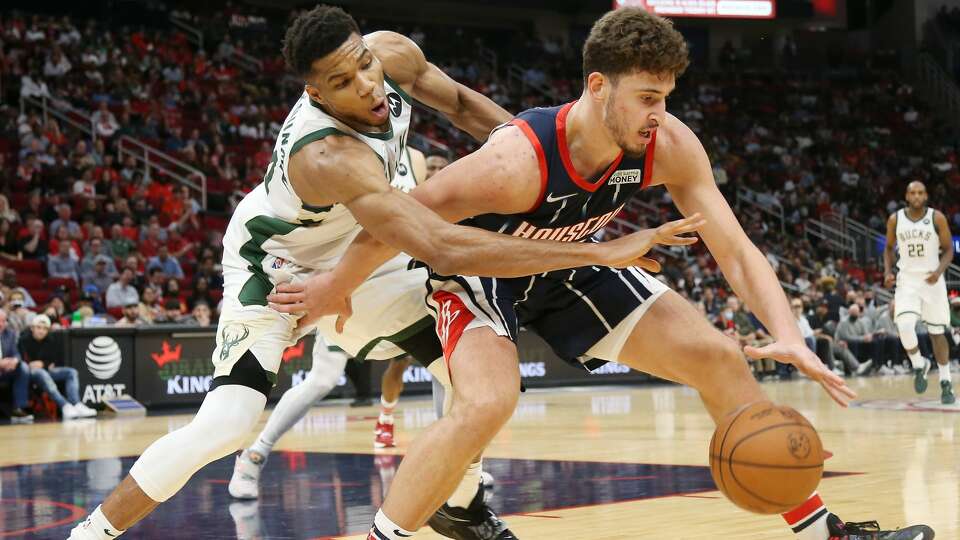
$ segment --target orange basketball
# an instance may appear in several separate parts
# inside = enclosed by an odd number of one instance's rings
[[[823,469],[823,448],[817,432],[805,417],[790,407],[775,405],[767,400],[746,405],[729,416],[717,426],[710,444],[710,467],[713,480],[723,494],[739,507],[759,514],[777,514],[789,511],[806,501],[819,484]]]

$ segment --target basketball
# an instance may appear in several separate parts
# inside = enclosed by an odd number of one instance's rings
[[[710,443],[710,469],[715,484],[728,499],[743,509],[760,514],[780,514],[791,510],[806,501],[819,484],[823,469],[823,448],[817,432],[805,417],[791,407],[776,405],[766,400],[745,405],[718,425]]]

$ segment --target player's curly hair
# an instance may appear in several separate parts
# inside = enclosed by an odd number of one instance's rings
[[[298,16],[287,29],[283,42],[283,56],[288,67],[297,75],[305,78],[311,73],[313,62],[325,56],[343,44],[351,34],[360,32],[355,20],[341,8],[327,5],[318,5],[312,9]]]
[[[679,77],[689,65],[688,49],[685,39],[673,26],[672,22],[637,7],[626,7],[608,12],[594,24],[583,46],[583,70],[584,84],[591,73],[598,72],[615,80],[622,75],[641,71],[656,74],[670,74]]]

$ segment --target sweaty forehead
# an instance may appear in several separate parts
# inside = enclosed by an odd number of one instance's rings
[[[357,34],[353,34],[336,49],[325,56],[314,61],[312,66],[315,73],[321,82],[327,82],[341,75],[349,74],[368,50],[361,36]]]

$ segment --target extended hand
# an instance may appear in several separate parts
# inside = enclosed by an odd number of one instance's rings
[[[687,218],[666,223],[654,229],[645,229],[601,244],[606,251],[604,265],[616,268],[623,268],[633,266],[637,266],[652,272],[659,272],[661,268],[659,262],[643,256],[657,244],[666,245],[691,245],[699,240],[695,237],[678,235],[696,231],[707,222],[697,213]]]
[[[835,402],[844,407],[848,406],[849,400],[857,397],[855,392],[846,385],[843,378],[830,371],[811,350],[803,344],[790,344],[775,342],[769,345],[759,348],[747,346],[744,350],[747,356],[753,359],[771,358],[782,363],[793,364],[797,369],[810,378],[818,382]]]
[[[287,283],[278,285],[275,292],[267,297],[270,307],[282,313],[297,314],[302,314],[296,328],[300,329],[309,325],[321,317],[334,314],[338,315],[336,326],[337,332],[342,332],[344,323],[352,314],[350,291],[342,291],[333,278],[331,272],[314,274],[302,283]]]

